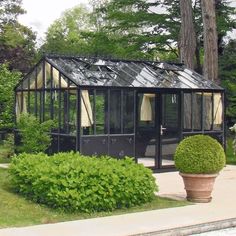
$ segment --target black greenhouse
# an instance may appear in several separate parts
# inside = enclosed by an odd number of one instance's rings
[[[45,56],[25,77],[16,87],[16,121],[21,113],[28,113],[33,114],[41,121],[52,119],[57,121],[58,127],[52,130],[52,144],[48,151],[50,153],[75,150],[87,155],[99,155],[106,154],[119,158],[126,156],[135,157],[136,161],[152,168],[159,169],[173,167],[173,155],[177,145],[183,137],[195,134],[208,134],[214,137],[224,145],[225,141],[224,132],[224,90],[212,82],[203,79],[201,75],[179,64],[175,64],[145,61],[132,61],[94,58],[57,56]]]

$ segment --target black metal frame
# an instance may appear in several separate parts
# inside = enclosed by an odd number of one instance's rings
[[[180,130],[179,137],[180,140],[187,136],[195,134],[208,134],[214,136],[221,136],[221,142],[225,147],[225,122],[223,122],[221,130],[214,130],[214,93],[220,93],[222,97],[223,106],[225,102],[225,93],[223,89],[219,88],[180,88],[146,87],[122,86],[107,86],[85,85],[78,85],[71,76],[63,71],[51,60],[46,57],[41,60],[36,65],[15,88],[15,104],[17,101],[17,93],[21,93],[21,103],[23,108],[23,93],[27,93],[28,98],[27,103],[28,111],[33,101],[34,103],[34,113],[41,121],[45,121],[45,94],[50,93],[50,115],[51,119],[55,119],[55,101],[53,97],[58,92],[58,102],[57,113],[58,129],[52,132],[53,143],[49,151],[51,153],[63,150],[60,139],[65,143],[65,138],[72,141],[71,150],[78,151],[86,154],[83,149],[85,148],[84,143],[86,139],[95,144],[91,149],[99,149],[98,144],[105,142],[108,150],[98,154],[111,154],[118,153],[117,157],[120,158],[128,154],[135,157],[137,162],[136,149],[137,125],[138,116],[137,97],[139,93],[151,93],[156,94],[155,99],[155,109],[161,115],[162,94],[178,94],[179,98],[179,126]],[[102,135],[96,134],[96,118],[93,111],[94,128],[95,132],[93,135],[83,135],[81,127],[81,108],[82,90],[88,90],[93,91],[93,106],[95,110],[96,98],[96,93],[97,89],[106,91],[106,117],[104,121],[107,128],[107,133]],[[121,104],[121,118],[124,117],[124,92],[129,91],[133,93],[133,133],[124,133],[124,124],[121,119],[121,132],[117,134],[110,133],[110,95],[113,90],[120,90]],[[184,106],[184,94],[187,93],[191,95],[191,110],[193,107],[193,93],[201,93],[201,130],[195,131],[193,128],[193,112],[191,112],[191,131],[185,131],[183,122]],[[69,134],[69,124],[66,124],[66,131],[64,134],[61,128],[62,120],[68,122],[71,117],[63,118],[62,117],[70,114],[70,91],[73,91],[76,97],[76,134]],[[163,166],[161,155],[161,143],[162,139],[160,134],[161,116],[155,116],[156,126],[156,156],[154,169],[167,169],[174,166]],[[212,122],[210,130],[204,130],[203,123],[204,125],[204,93],[212,93]],[[50,66],[50,88],[46,87],[45,68],[47,62]],[[42,65],[43,81],[41,89],[38,85],[37,77],[39,72],[37,67]],[[59,71],[59,80],[58,87],[55,86],[55,81],[52,80],[53,76],[53,67]],[[32,72],[36,75],[34,81],[35,87],[31,89],[30,82],[30,76]],[[154,62],[141,62],[152,66],[157,69],[159,68]],[[67,81],[67,87],[62,87],[62,78]],[[87,58],[67,57],[76,60],[84,60]],[[27,79],[27,89],[23,88],[23,83]],[[119,60],[106,60],[109,62],[119,62]],[[68,143],[66,149],[70,150],[70,144]],[[32,101],[31,92],[35,93]],[[174,68],[179,65],[173,64]],[[62,105],[62,95],[64,95],[63,101]],[[131,61],[121,61],[125,63]],[[51,58],[57,58],[57,55]],[[64,96],[65,91],[68,93]],[[128,74],[130,78],[133,76]],[[225,118],[223,113],[223,121]],[[134,68],[131,68],[133,73]],[[110,79],[113,76],[109,75]],[[130,63],[136,63],[134,61]]]

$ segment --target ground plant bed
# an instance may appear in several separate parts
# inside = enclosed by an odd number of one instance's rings
[[[114,215],[153,210],[165,208],[176,207],[184,206],[190,204],[185,201],[178,201],[170,199],[157,197],[151,202],[140,206],[127,209],[117,210],[110,212],[90,213],[92,214],[84,213],[67,213],[54,209],[49,208],[43,205],[37,204],[25,199],[25,198],[18,195],[13,192],[10,187],[8,170],[0,168],[0,228],[8,227],[23,226],[58,222],[91,218]]]

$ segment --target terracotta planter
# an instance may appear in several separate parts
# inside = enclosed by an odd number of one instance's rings
[[[211,201],[212,197],[211,196],[215,179],[218,175],[218,173],[216,174],[190,174],[180,173],[183,179],[187,196],[187,200],[194,202],[202,203],[206,203]]]

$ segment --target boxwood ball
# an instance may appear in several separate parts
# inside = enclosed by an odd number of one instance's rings
[[[196,174],[210,174],[217,173],[225,166],[226,160],[225,154],[223,148],[219,142],[213,138],[207,135],[195,135],[186,138],[181,141],[178,146],[174,155],[175,165],[178,170],[183,173]]]

